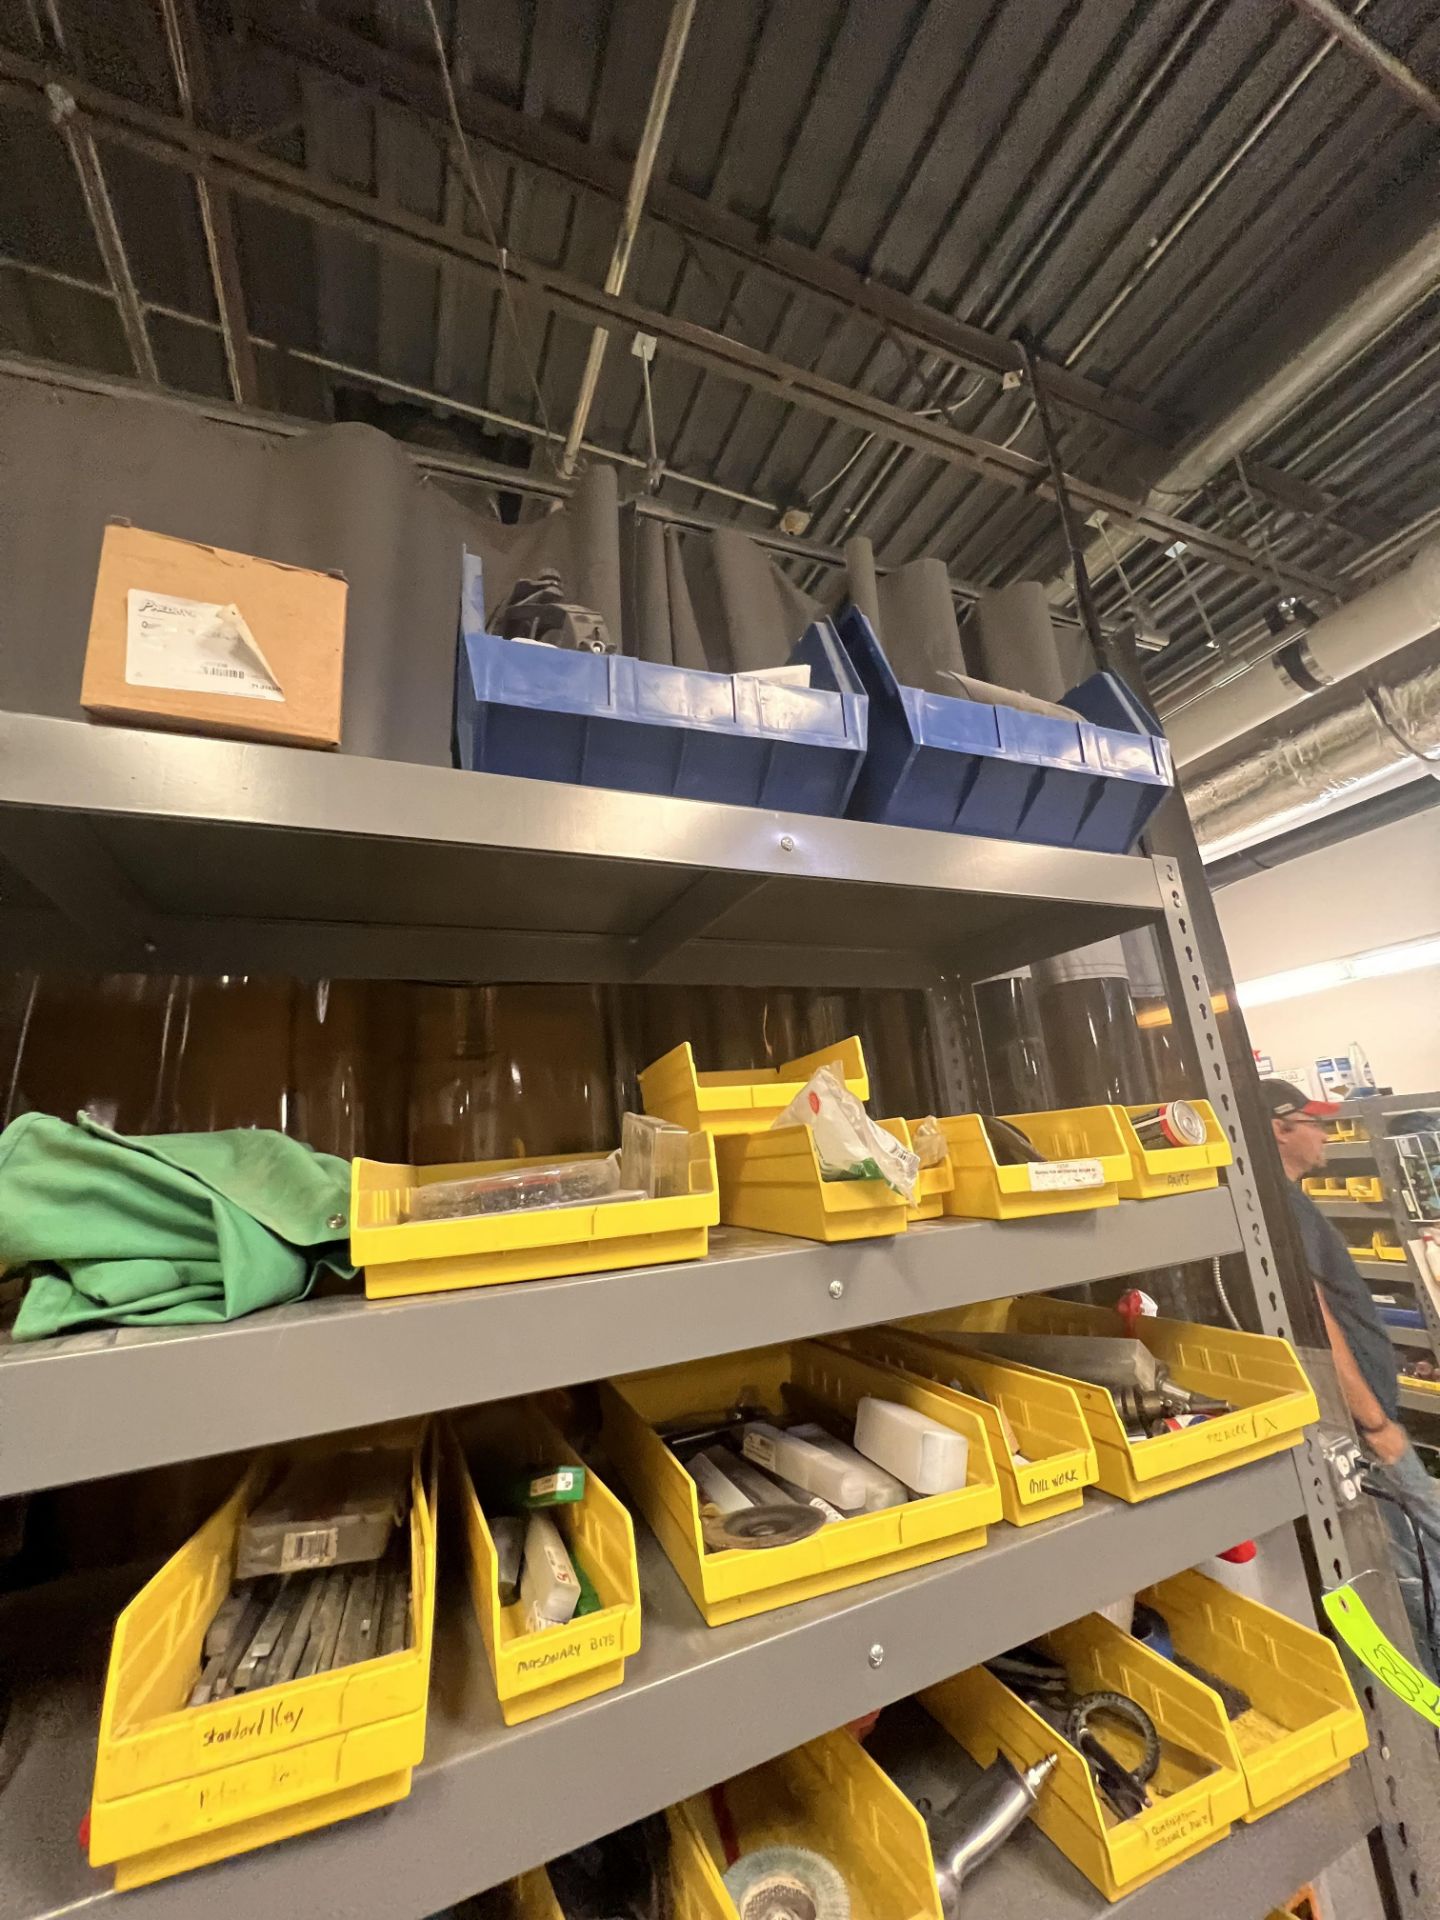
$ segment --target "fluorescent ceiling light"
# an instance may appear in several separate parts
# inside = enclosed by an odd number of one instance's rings
[[[1241,1007],[1248,1009],[1321,992],[1358,980],[1388,977],[1440,964],[1440,935],[1370,950],[1346,958],[1316,963],[1239,984],[1236,996]]]

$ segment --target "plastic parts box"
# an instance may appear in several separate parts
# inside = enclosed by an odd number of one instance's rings
[[[1115,1108],[1122,1142],[1129,1157],[1131,1171],[1119,1182],[1120,1197],[1141,1199],[1218,1186],[1218,1168],[1232,1164],[1232,1151],[1210,1103],[1201,1099],[1189,1102],[1205,1122],[1206,1140],[1202,1146],[1149,1149],[1142,1145],[1132,1123],[1132,1116],[1153,1111],[1153,1104]]]
[[[840,617],[836,630],[870,701],[869,749],[849,803],[852,818],[1111,852],[1128,852],[1174,782],[1170,749],[1157,720],[1114,675],[1097,673],[1065,697],[1074,717],[1067,719],[901,685],[865,617],[851,606]]]
[[[720,1217],[725,1223],[830,1243],[892,1235],[907,1230],[911,1211],[904,1197],[881,1178],[825,1180],[811,1127],[796,1124],[717,1141],[716,1159],[720,1188]]]
[[[1117,1691],[1138,1702],[1152,1718],[1166,1745],[1152,1787],[1153,1805],[1128,1820],[1117,1820],[1097,1792],[1086,1760],[1059,1732],[985,1668],[975,1668],[920,1694],[923,1706],[984,1767],[1001,1752],[1022,1769],[1055,1752],[1059,1761],[1031,1815],[1033,1822],[1110,1901],[1150,1881],[1224,1837],[1249,1804],[1219,1696],[1101,1616],[1093,1614],[1042,1637],[1038,1643],[1064,1664],[1075,1692]],[[1106,1740],[1125,1763],[1138,1758],[1138,1736],[1106,1730]]]
[[[708,1230],[720,1216],[713,1144],[704,1133],[694,1133],[690,1141],[690,1190],[689,1195],[511,1212],[432,1221],[405,1220],[409,1191],[423,1183],[461,1179],[545,1162],[554,1156],[420,1167],[356,1159],[352,1164],[350,1249],[354,1263],[365,1268],[365,1291],[370,1298],[399,1296],[701,1258],[708,1250]],[[605,1158],[601,1155],[574,1155],[574,1159]]]
[[[847,1090],[863,1103],[869,1096],[869,1082],[860,1039],[853,1036],[769,1068],[752,1068],[736,1071],[698,1071],[690,1042],[683,1042],[640,1072],[640,1088],[646,1113],[719,1138],[762,1131],[770,1127],[819,1068],[839,1063]]]
[[[485,632],[479,559],[467,553],[464,558],[455,707],[456,762],[464,769],[832,816],[843,814],[866,751],[868,702],[829,621],[812,623],[793,649],[789,663],[810,667],[810,687],[789,686],[746,675],[730,675],[506,639]]]
[[[924,1818],[856,1739],[838,1730],[734,1778],[718,1787],[742,1854],[775,1845],[811,1849],[833,1862],[850,1890],[852,1920],[941,1920],[932,1859]],[[677,1920],[736,1920],[736,1908],[720,1879],[727,1860],[711,1794],[701,1794],[671,1810],[672,1868],[676,1878]]]
[[[946,1216],[999,1219],[1022,1218],[1119,1204],[1119,1183],[1131,1176],[1131,1162],[1121,1135],[1117,1110],[1109,1106],[1000,1115],[1019,1128],[1046,1157],[1046,1163],[999,1163],[980,1115],[973,1113],[941,1118],[940,1125],[948,1143],[954,1176],[952,1190],[943,1197]]]
[[[627,1376],[602,1387],[606,1450],[708,1624],[717,1625],[923,1565],[983,1545],[987,1527],[1001,1517],[1001,1501],[984,1423],[949,1396],[841,1350],[803,1341]],[[757,1552],[738,1549],[710,1552],[703,1545],[697,1487],[655,1429],[666,1422],[734,1404],[743,1397],[778,1415],[797,1404],[852,1420],[858,1400],[868,1392],[904,1403],[967,1435],[970,1445],[966,1488],[828,1524],[806,1540]]]
[[[1134,1335],[1165,1362],[1180,1385],[1230,1401],[1238,1410],[1181,1430],[1142,1440],[1130,1439],[1111,1394],[1103,1387],[1006,1361],[1004,1366],[1022,1374],[1060,1380],[1073,1389],[1096,1447],[1099,1488],[1133,1503],[1300,1444],[1305,1427],[1319,1419],[1316,1398],[1291,1345],[1283,1339],[1146,1316],[1135,1322]],[[1129,1335],[1129,1324],[1109,1310],[1034,1295],[983,1303],[907,1323],[908,1330],[919,1334],[981,1332]]]
[[[1323,1635],[1193,1570],[1163,1581],[1136,1596],[1164,1616],[1175,1652],[1244,1691],[1252,1703],[1250,1710],[1228,1724],[1249,1794],[1248,1820],[1267,1815],[1342,1772],[1368,1742],[1367,1729],[1337,1647]]]
[[[1097,1483],[1098,1466],[1094,1444],[1073,1386],[1055,1377],[1013,1369],[938,1346],[898,1327],[882,1327],[838,1338],[836,1344],[861,1356],[913,1374],[956,1394],[985,1424],[998,1479],[1004,1519],[1022,1527],[1080,1507],[1085,1487]],[[1005,1422],[1024,1460],[1018,1462],[1012,1455]]]
[[[584,1499],[555,1507],[550,1515],[590,1576],[603,1603],[599,1611],[537,1632],[527,1632],[521,1603],[503,1607],[499,1598],[497,1557],[489,1521],[468,1462],[491,1459],[500,1470],[520,1471],[533,1464],[584,1464],[547,1415],[530,1401],[491,1405],[451,1422],[449,1449],[465,1531],[467,1579],[506,1725],[514,1725],[621,1684],[626,1658],[639,1649],[641,1613],[633,1528],[628,1512],[592,1468],[587,1468]]]
[[[239,1523],[270,1477],[274,1461],[257,1461],[233,1495],[159,1571],[121,1614],[115,1626],[101,1716],[90,1822],[90,1863],[118,1862],[116,1886],[138,1885],[404,1797],[424,1746],[433,1623],[436,1554],[434,1469],[422,1429],[414,1432],[410,1516],[412,1595],[411,1645],[403,1651],[193,1709],[184,1704],[200,1668],[204,1630],[230,1587]],[[305,1446],[307,1454],[336,1445],[334,1439]]]

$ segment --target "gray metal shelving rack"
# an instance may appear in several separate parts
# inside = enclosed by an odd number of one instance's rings
[[[1359,1122],[1366,1129],[1367,1139],[1331,1143],[1326,1160],[1337,1172],[1375,1171],[1384,1187],[1383,1200],[1367,1203],[1317,1202],[1329,1218],[1365,1217],[1391,1229],[1406,1250],[1404,1261],[1356,1260],[1358,1271],[1376,1290],[1387,1291],[1397,1287],[1412,1298],[1424,1321],[1421,1329],[1390,1328],[1403,1364],[1406,1355],[1418,1350],[1440,1364],[1440,1317],[1418,1271],[1409,1243],[1416,1224],[1403,1202],[1399,1155],[1388,1127],[1393,1117],[1411,1112],[1440,1110],[1440,1092],[1359,1097],[1343,1103],[1339,1117]],[[1412,1412],[1440,1417],[1440,1390],[1432,1392],[1401,1386],[1401,1407]]]
[[[222,1329],[92,1335],[25,1350],[0,1343],[0,1492],[36,1488],[804,1333],[818,1334],[1024,1289],[1052,1288],[1210,1256],[1242,1254],[1259,1327],[1291,1332],[1176,859],[1109,856],[638,796],[0,714],[0,931],[10,964],[446,978],[916,986],[934,990],[936,1059],[958,1101],[976,1068],[961,988],[979,977],[1133,927],[1155,929],[1204,1081],[1238,1156],[1219,1192],[1122,1205],[1082,1220],[940,1223],[888,1245],[834,1248],[722,1232],[707,1263],[373,1305],[344,1300],[294,1306]],[[208,1913],[214,1920],[258,1920],[286,1907],[318,1919],[397,1920],[422,1915],[1235,1541],[1297,1523],[1319,1580],[1358,1574],[1314,1438],[1297,1451],[1133,1508],[1093,1495],[1080,1513],[1024,1532],[1001,1527],[979,1553],[710,1631],[643,1528],[644,1641],[621,1689],[517,1729],[503,1728],[463,1609],[439,1636],[427,1757],[402,1805],[125,1896],[126,1920]],[[1407,1717],[1365,1688],[1372,1750],[1345,1780],[1234,1836],[1119,1905],[1125,1915],[1250,1919],[1373,1831],[1397,1917],[1434,1912],[1423,1765],[1435,1756]],[[94,1680],[50,1697],[47,1729],[7,1788],[0,1912],[30,1920],[106,1907],[114,1896],[82,1862],[67,1815],[83,1799],[93,1750]],[[1036,1834],[1013,1848],[985,1885],[986,1913],[1089,1920],[1106,1905]]]

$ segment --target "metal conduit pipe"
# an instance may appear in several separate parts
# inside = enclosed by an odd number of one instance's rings
[[[1176,765],[1182,768],[1327,686],[1377,662],[1440,627],[1440,539],[1423,546],[1406,568],[1366,593],[1336,609],[1267,659],[1184,709],[1170,720],[1167,728]]]
[[[1185,794],[1203,857],[1209,862],[1290,829],[1318,815],[1423,775],[1440,778],[1440,659],[1399,680],[1378,686],[1343,708],[1258,747],[1194,783]]]
[[[1151,702],[1163,720],[1172,722],[1183,709],[1190,707],[1255,664],[1268,660],[1303,633],[1303,627],[1293,623],[1277,634],[1264,620],[1254,620],[1225,639],[1223,665],[1210,655],[1195,652],[1171,667],[1161,656],[1148,683]],[[1435,507],[1367,550],[1342,570],[1345,579],[1359,590],[1370,576],[1403,561],[1440,531],[1440,507]],[[1149,609],[1161,623],[1179,595],[1150,592],[1144,594]]]
[[[1300,344],[1277,348],[1273,361],[1249,389],[1179,450],[1163,472],[1148,480],[1142,501],[1176,510],[1240,454],[1249,449],[1440,286],[1440,228],[1433,219],[1433,175],[1425,175],[1385,237],[1395,250],[1359,278],[1321,325],[1309,320]],[[1098,580],[1140,543],[1141,535],[1116,525],[1109,546],[1102,537],[1090,543],[1084,556],[1093,578]],[[1069,569],[1046,583],[1047,597],[1061,605],[1074,595]],[[1275,327],[1295,323],[1299,295]],[[1370,235],[1369,259],[1382,254],[1382,235]],[[1314,307],[1314,291],[1307,289],[1306,307]]]

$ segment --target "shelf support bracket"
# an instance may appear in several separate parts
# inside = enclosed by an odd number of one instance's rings
[[[713,870],[696,879],[630,941],[631,977],[637,984],[651,979],[664,963],[690,941],[710,930],[733,908],[758,894],[769,882],[768,877]]]
[[[0,812],[0,856],[94,945],[98,958],[107,963],[123,963],[143,969],[156,949],[154,934],[155,915],[82,816],[12,810]]]

